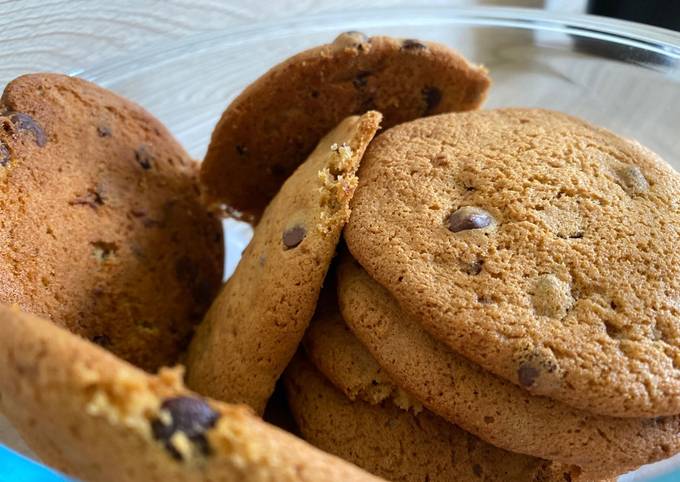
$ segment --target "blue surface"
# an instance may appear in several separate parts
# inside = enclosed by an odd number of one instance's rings
[[[0,482],[73,482],[72,480],[52,470],[17,453],[0,444]]]

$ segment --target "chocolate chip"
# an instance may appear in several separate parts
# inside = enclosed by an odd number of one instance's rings
[[[282,238],[285,249],[291,249],[296,247],[302,242],[306,235],[306,230],[303,226],[297,225],[284,231]]]
[[[318,98],[320,94],[318,90],[312,90],[310,93],[311,97],[314,98]]]
[[[491,214],[484,210],[483,209],[470,206],[466,206],[460,208],[454,212],[447,218],[446,223],[449,230],[453,232],[458,232],[466,230],[481,229],[492,225],[495,221]]]
[[[152,166],[151,162],[153,157],[150,152],[148,147],[145,145],[141,145],[135,152],[135,159],[144,170],[149,170]]]
[[[8,147],[4,142],[0,141],[0,166],[5,167],[10,163],[11,157],[10,151]]]
[[[151,427],[154,438],[164,443],[165,448],[175,458],[181,461],[182,455],[172,442],[173,435],[179,432],[184,434],[189,441],[204,455],[209,455],[211,451],[205,432],[215,426],[220,414],[215,411],[205,402],[198,398],[187,396],[174,397],[163,401],[161,408],[169,417],[161,416],[152,421]]]
[[[106,335],[96,335],[90,340],[94,343],[102,347],[107,347],[111,345],[111,341],[109,337]]]
[[[99,136],[99,137],[106,138],[111,137],[112,133],[110,128],[106,126],[102,125],[101,125],[97,127],[97,132]]]
[[[419,41],[414,39],[406,39],[402,41],[401,49],[406,50],[426,50],[427,46]]]
[[[22,113],[13,113],[10,115],[10,119],[18,131],[28,132],[32,133],[34,137],[36,145],[43,148],[47,142],[47,137],[42,127],[29,115]]]
[[[539,370],[534,366],[530,364],[525,362],[525,363],[520,364],[518,371],[518,376],[519,382],[522,386],[527,387],[531,387],[540,374]]]
[[[363,45],[369,42],[369,39],[364,33],[356,31],[348,31],[343,33],[342,33],[335,38],[333,42],[333,45],[342,49],[347,48],[358,48],[363,51]]]
[[[435,87],[428,86],[428,87],[423,88],[422,93],[426,105],[425,114],[431,113],[439,104],[442,98],[442,94],[441,90]]]
[[[70,201],[69,200],[69,205],[86,205],[94,209],[96,209],[100,206],[104,204],[104,198],[99,187],[95,188],[88,189],[87,193],[81,196],[79,196]]]
[[[237,152],[239,156],[245,156],[248,152],[248,148],[239,144],[236,144],[235,146],[236,152]]]
[[[566,482],[572,482],[572,478],[570,473],[566,472],[562,474],[565,481]]]
[[[359,71],[353,80],[353,84],[355,88],[360,89],[366,86],[368,79],[368,77],[373,74],[372,73],[371,71]]]

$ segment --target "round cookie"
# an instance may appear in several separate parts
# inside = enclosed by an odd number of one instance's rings
[[[368,37],[358,32],[347,32],[340,35],[331,43],[304,51],[275,66],[247,88],[229,105],[215,128],[201,171],[201,177],[209,203],[222,203],[232,210],[232,214],[256,220],[284,182],[312,151],[322,137],[346,117],[374,109],[384,114],[384,127],[390,127],[405,121],[431,114],[477,108],[484,99],[490,82],[485,69],[472,65],[454,51],[440,44],[383,37]]]
[[[364,151],[378,129],[381,118],[379,113],[371,111],[363,115],[348,117],[323,138],[316,149],[285,183],[266,210],[233,275],[216,298],[191,342],[187,358],[187,385],[197,392],[230,402],[246,403],[261,413],[279,377],[295,352],[314,312],[319,294],[342,230],[350,215],[349,203],[358,181],[355,175]]]
[[[426,411],[415,415],[386,402],[381,405],[374,405],[361,401],[351,401],[335,388],[304,358],[296,357],[288,368],[284,379],[292,412],[305,439],[322,449],[354,463],[370,472],[392,481],[504,481],[546,481],[583,480],[578,477],[578,469],[572,469],[535,458],[504,451],[482,441]]]
[[[417,413],[422,410],[422,405],[398,387],[354,336],[342,318],[339,311],[334,280],[334,273],[329,273],[327,280],[320,296],[316,312],[305,334],[303,341],[306,355],[319,371],[352,401],[360,400],[374,405],[389,400],[397,406],[406,410],[410,409]]]
[[[607,475],[619,474],[670,456],[680,451],[680,416],[651,419],[616,418],[591,414],[544,397],[534,396],[519,387],[488,372],[454,352],[431,336],[415,321],[404,313],[387,291],[377,283],[349,256],[344,256],[338,267],[338,300],[343,317],[367,350],[394,381],[436,414],[489,442],[505,449],[578,466],[590,473]]]
[[[380,480],[337,458],[319,451],[293,436],[263,422],[246,407],[229,405],[200,397],[182,386],[180,369],[162,369],[158,375],[150,375],[117,358],[99,347],[37,317],[6,307],[0,307],[0,409],[16,427],[29,445],[45,462],[79,479],[107,482],[201,481],[288,482],[344,481],[351,480],[376,482]]]
[[[137,105],[88,82],[57,74],[36,74],[19,77],[8,84],[0,101],[0,210],[2,217],[0,240],[0,303],[16,304],[102,346],[134,364],[150,371],[176,361],[220,286],[224,257],[221,223],[204,209],[199,201],[198,168],[163,125]]]
[[[680,252],[676,248],[680,218],[680,177],[669,165],[638,145],[561,113],[526,108],[441,115],[397,126],[379,137],[367,153],[360,175],[362,180],[353,202],[353,215],[344,233],[349,249],[371,276],[390,291],[404,310],[451,348],[490,371],[538,395],[544,395],[590,412],[622,417],[652,417],[680,414]]]

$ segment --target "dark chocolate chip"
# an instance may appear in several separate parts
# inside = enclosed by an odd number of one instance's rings
[[[79,196],[68,202],[71,205],[86,205],[94,209],[96,209],[100,206],[104,204],[104,198],[99,187],[95,188],[88,189],[87,193],[81,196]]]
[[[494,223],[494,219],[491,214],[484,210],[476,207],[467,206],[459,209],[454,212],[447,218],[446,223],[449,230],[453,232],[458,232],[466,230],[480,229],[488,227]]]
[[[414,39],[406,39],[404,40],[403,40],[401,48],[404,50],[423,50],[427,49],[427,46],[419,41]]]
[[[306,235],[306,230],[303,226],[297,225],[284,231],[282,238],[285,249],[291,249],[296,247],[302,242]]]
[[[312,90],[310,93],[311,97],[314,98],[318,98],[320,94],[318,90]]]
[[[235,146],[236,152],[237,152],[239,156],[243,156],[247,155],[248,151],[248,148],[239,144],[236,144]]]
[[[19,132],[29,132],[33,134],[36,145],[43,148],[47,142],[47,137],[42,127],[29,115],[22,113],[12,113],[9,118]]]
[[[355,88],[360,89],[366,86],[368,79],[368,77],[373,74],[372,73],[371,71],[359,71],[353,80],[353,84]]]
[[[145,170],[149,170],[152,166],[152,161],[151,163],[153,157],[150,152],[148,147],[145,145],[141,145],[135,152],[135,158],[139,165]]]
[[[90,340],[94,343],[102,347],[107,347],[111,345],[111,341],[109,337],[106,335],[96,335]]]
[[[110,128],[107,126],[101,125],[97,127],[97,132],[99,136],[99,137],[106,138],[111,137],[112,133]]]
[[[422,93],[426,105],[425,114],[431,113],[440,103],[442,98],[442,94],[441,90],[435,87],[430,86],[423,88]]]
[[[570,473],[566,472],[562,474],[565,481],[566,482],[572,482],[572,478]]]
[[[165,399],[161,405],[161,409],[169,415],[170,421],[161,416],[152,421],[151,426],[154,438],[164,443],[166,450],[175,458],[181,461],[182,455],[172,442],[172,436],[178,432],[183,433],[203,455],[209,455],[211,451],[205,432],[214,427],[220,415],[204,401],[198,398],[186,396]]]
[[[539,370],[534,366],[530,364],[525,362],[525,363],[520,364],[518,371],[518,378],[521,385],[525,387],[531,387],[540,374]]]
[[[4,142],[0,141],[0,166],[5,167],[8,165],[11,159],[11,155],[10,151],[8,147]]]

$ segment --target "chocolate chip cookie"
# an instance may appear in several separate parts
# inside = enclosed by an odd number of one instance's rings
[[[196,391],[224,401],[246,403],[261,412],[273,390],[276,381],[295,352],[313,314],[323,281],[335,251],[342,229],[349,217],[349,202],[357,184],[356,172],[365,149],[377,131],[381,118],[379,113],[372,111],[360,116],[349,117],[323,138],[315,150],[287,181],[266,210],[234,274],[217,297],[192,341],[187,358],[187,384]]]
[[[378,364],[352,333],[340,315],[337,301],[335,283],[333,279],[328,279],[322,291],[316,311],[303,340],[306,355],[319,371],[352,401],[359,400],[376,405],[388,400],[403,409],[410,409],[417,413],[422,410],[422,405],[396,385],[391,378]],[[333,277],[335,273],[329,273],[328,277]]]
[[[201,320],[221,282],[224,256],[221,224],[199,203],[198,167],[162,124],[139,106],[87,81],[56,74],[24,75],[8,84],[0,101],[0,211],[3,219],[0,228],[0,303],[16,304],[100,345],[136,365],[148,370],[174,362],[187,345],[195,324]]]
[[[304,358],[297,356],[286,372],[285,381],[292,411],[305,438],[318,447],[354,463],[372,473],[393,481],[523,481],[548,481],[581,480],[577,469],[522,455],[504,451],[482,441],[426,411],[415,415],[399,408],[388,401],[381,405],[372,405],[363,401],[351,401],[335,388]]]
[[[343,317],[364,346],[352,344],[353,352],[368,350],[380,366],[381,377],[388,377],[435,413],[487,441],[505,449],[578,466],[590,474],[606,475],[621,474],[645,464],[666,458],[680,451],[680,416],[650,419],[618,418],[590,414],[545,397],[535,396],[469,361],[429,335],[418,322],[403,312],[392,296],[376,282],[349,256],[343,256],[338,268],[338,298]],[[316,321],[309,329],[321,333],[338,331],[316,326]],[[353,353],[353,359],[366,360],[365,354]]]
[[[472,65],[458,54],[444,45],[414,40],[402,40],[385,37],[368,37],[358,32],[347,32],[340,35],[331,43],[302,52],[274,67],[242,92],[227,108],[215,129],[202,168],[201,176],[209,203],[225,203],[233,213],[255,221],[287,178],[312,151],[320,139],[343,119],[373,109],[383,113],[385,128],[412,119],[437,113],[475,109],[484,99],[490,82],[485,69]]]
[[[286,481],[290,482],[343,481],[351,480],[376,482],[380,480],[337,458],[319,451],[293,436],[263,422],[246,407],[229,405],[200,397],[182,386],[180,369],[162,369],[158,375],[150,375],[117,358],[99,347],[47,321],[0,305],[0,408],[20,432],[27,443],[43,461],[79,479],[108,482],[201,481]]]
[[[680,251],[675,249],[680,223],[680,175],[658,157],[634,143],[567,115],[537,109],[505,109],[435,116],[396,126],[379,137],[368,150],[360,174],[362,180],[353,202],[353,215],[344,233],[348,247],[367,272],[394,296],[401,307],[439,340],[479,365],[536,395],[544,395],[589,412],[618,417],[653,417],[680,414]]]

